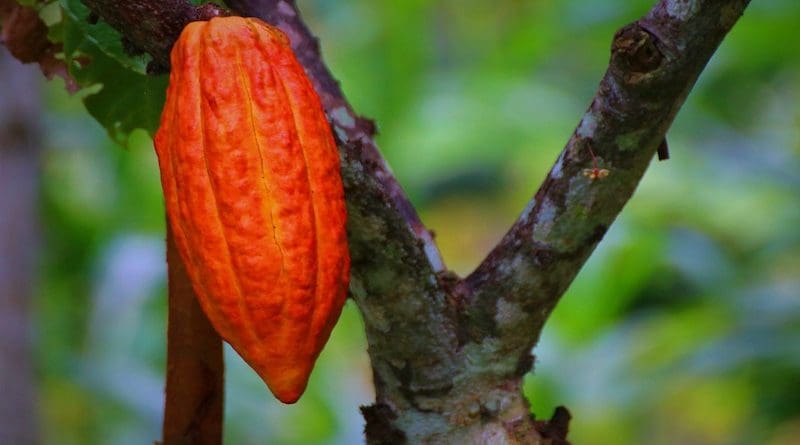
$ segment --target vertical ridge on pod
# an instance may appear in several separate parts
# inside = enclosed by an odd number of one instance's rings
[[[313,87],[305,76],[297,77],[298,69],[302,69],[298,62],[294,61],[297,66],[278,66],[274,68],[276,75],[294,116],[304,116],[318,112],[320,119],[308,119],[304,121],[295,121],[298,137],[303,148],[302,155],[308,168],[307,176],[311,195],[316,195],[314,201],[315,213],[314,211],[315,225],[320,225],[326,222],[318,220],[320,213],[316,206],[324,206],[337,203],[336,197],[324,196],[324,189],[319,191],[316,182],[319,178],[324,178],[331,174],[337,174],[339,171],[330,171],[332,166],[339,169],[338,153],[334,164],[328,159],[315,159],[314,157],[329,151],[335,152],[335,144],[331,143],[321,147],[309,147],[310,144],[303,143],[307,133],[313,134],[320,129],[315,127],[321,122],[326,126],[328,125],[320,106],[316,108],[313,100],[316,96],[311,97],[307,94],[291,96],[289,90],[314,92]],[[329,240],[319,238],[326,235],[318,231],[316,253],[319,264],[328,260],[320,255],[320,251],[328,247]],[[321,303],[322,307],[318,307],[319,311],[311,315],[325,314],[330,309],[325,306],[327,302],[318,295],[315,295],[317,301]],[[317,288],[324,289],[332,277],[318,277]],[[290,82],[300,84],[291,88],[286,84]],[[338,296],[343,300],[347,295]],[[310,171],[315,167],[320,171]],[[334,238],[344,233],[334,234]],[[326,266],[323,270],[329,270]],[[324,343],[326,339],[320,339]]]

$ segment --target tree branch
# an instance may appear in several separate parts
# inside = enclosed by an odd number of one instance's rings
[[[470,339],[477,341],[488,336],[499,338],[506,352],[518,355],[527,354],[537,339],[548,315],[634,191],[675,116],[701,72],[725,36],[749,4],[749,0],[660,0],[645,17],[621,29],[614,37],[609,67],[588,110],[535,196],[510,230],[480,266],[462,283],[461,292],[468,296],[467,315]],[[608,170],[608,176],[597,175],[600,169]]]
[[[224,388],[224,369],[222,341],[200,307],[177,249],[172,231],[167,223],[168,303],[169,311],[168,326],[166,398],[163,428],[163,445],[218,445],[222,443]]]
[[[191,21],[206,20],[212,17],[225,14],[212,3],[197,7],[184,0],[140,1],[81,0],[91,11],[122,33],[134,47],[151,55],[155,66],[154,70],[159,71],[167,70],[170,65],[170,51],[185,25]]]

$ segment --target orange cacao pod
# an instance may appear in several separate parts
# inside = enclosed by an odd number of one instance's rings
[[[345,230],[346,214],[338,153],[318,96],[281,31],[254,18],[226,17],[190,23],[183,31],[171,52],[172,71],[160,125],[155,140],[168,218],[175,235],[177,245],[201,305],[216,330],[264,380],[274,395],[286,404],[296,401],[304,390],[315,361],[328,338],[346,298],[349,276],[349,256]]]

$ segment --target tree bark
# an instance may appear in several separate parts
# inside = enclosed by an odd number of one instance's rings
[[[36,256],[40,242],[38,206],[41,138],[40,117],[40,76],[35,67],[25,66],[12,58],[4,47],[0,47],[0,78],[3,84],[0,88],[0,394],[0,443],[26,445],[39,443],[32,332],[33,320],[31,310],[36,272]]]

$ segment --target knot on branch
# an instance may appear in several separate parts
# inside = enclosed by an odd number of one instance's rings
[[[564,406],[557,406],[549,421],[535,421],[535,427],[544,440],[544,444],[551,445],[571,445],[567,438],[571,416],[570,412]]]
[[[199,21],[205,21],[215,17],[224,16],[229,16],[230,12],[223,9],[217,5],[213,3],[205,3],[195,8],[193,12],[194,20]]]
[[[397,414],[387,405],[383,403],[377,403],[370,406],[362,406],[361,411],[366,421],[365,428],[365,435],[367,442],[372,444],[393,445],[397,445],[407,443],[407,439],[405,433],[392,425],[392,421],[397,419]]]
[[[637,24],[633,23],[622,28],[616,33],[612,46],[611,67],[616,70],[623,80],[627,83],[639,83],[650,74],[659,69],[663,64],[665,57],[657,44],[657,38]]]

